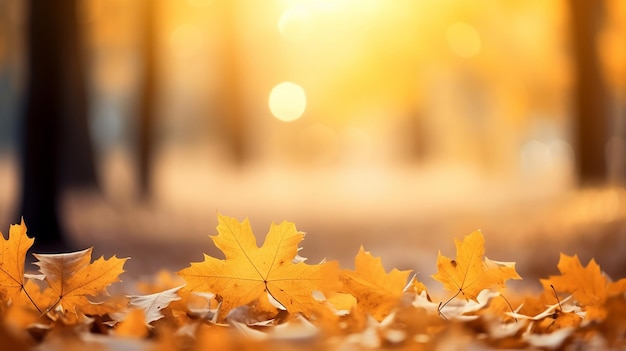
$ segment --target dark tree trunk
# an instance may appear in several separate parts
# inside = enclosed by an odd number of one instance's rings
[[[75,0],[31,0],[29,4],[28,29],[28,77],[25,98],[25,112],[22,134],[22,184],[21,213],[29,229],[29,234],[35,236],[39,247],[64,245],[64,237],[59,202],[61,193],[71,187],[97,187],[96,176],[88,127],[88,113],[84,54],[82,50],[77,19],[77,4]]]
[[[573,47],[576,81],[573,98],[573,102],[576,139],[575,153],[576,155],[578,179],[582,184],[593,183],[604,183],[607,179],[607,163],[605,150],[608,139],[609,122],[607,89],[601,75],[599,58],[597,48],[597,40],[603,14],[602,1],[570,0],[570,4],[572,23],[572,43]]]
[[[233,159],[237,165],[247,161],[247,151],[245,147],[245,121],[240,80],[241,70],[238,31],[236,7],[239,2],[233,1],[224,1],[219,3],[220,5],[219,9],[223,15],[220,23],[222,32],[222,37],[220,57],[220,67],[221,81],[219,95],[216,100],[219,104],[217,108],[225,128],[225,132],[232,155]]]
[[[142,31],[144,36],[142,42],[143,76],[141,81],[139,102],[137,139],[138,139],[137,149],[139,192],[142,199],[148,199],[150,195],[152,183],[151,171],[153,162],[153,139],[155,123],[156,104],[158,78],[156,46],[157,42],[156,35],[156,7],[157,1],[149,0],[143,0],[143,6]]]

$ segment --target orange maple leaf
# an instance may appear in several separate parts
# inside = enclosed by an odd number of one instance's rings
[[[220,317],[224,316],[233,308],[247,304],[257,299],[265,293],[270,295],[290,312],[295,313],[300,312],[306,315],[311,315],[315,309],[320,308],[320,303],[313,298],[312,291],[325,291],[337,283],[338,267],[337,262],[329,262],[316,265],[308,265],[303,262],[293,263],[298,251],[298,243],[304,238],[304,233],[297,231],[294,224],[285,221],[278,225],[272,224],[262,246],[258,247],[249,223],[247,219],[240,223],[235,219],[218,214],[217,236],[210,236],[214,243],[225,255],[225,261],[204,254],[204,262],[196,262],[177,273],[188,283],[183,290],[211,292],[218,294],[221,298]]]
[[[33,254],[39,261],[34,263],[40,267],[39,271],[43,274],[50,288],[57,297],[57,302],[48,308],[49,311],[60,305],[65,313],[67,311],[76,312],[77,307],[83,310],[97,311],[87,297],[106,293],[106,288],[111,284],[119,281],[119,275],[124,272],[123,267],[127,259],[114,256],[107,260],[102,257],[90,264],[92,248],[70,253],[56,254]]]
[[[12,299],[24,289],[25,280],[24,279],[24,268],[26,253],[33,243],[34,239],[28,237],[26,233],[27,229],[23,219],[19,225],[15,224],[10,226],[9,235],[8,239],[4,239],[4,235],[0,232],[0,236],[3,240],[0,240],[0,295],[7,301]]]
[[[447,290],[462,294],[466,300],[472,300],[477,301],[478,294],[484,289],[494,289],[500,291],[504,286],[506,280],[511,279],[521,279],[515,269],[515,263],[511,262],[501,262],[490,260],[486,256],[483,262],[484,250],[484,235],[479,231],[474,231],[461,242],[455,239],[457,254],[456,261],[444,256],[439,251],[438,256],[437,265],[438,271],[432,277],[442,283]]]
[[[608,298],[622,293],[626,291],[626,278],[613,282],[604,275],[595,260],[592,258],[586,267],[582,266],[577,255],[569,256],[562,253],[557,266],[562,275],[557,276],[551,276],[547,279],[540,279],[546,290],[551,289],[550,285],[553,285],[556,290],[572,293],[575,299],[580,303],[587,313],[587,319],[600,320],[604,318],[606,314],[604,304]]]
[[[385,272],[382,262],[380,257],[374,257],[361,246],[359,251],[355,258],[355,270],[342,270],[340,273],[340,279],[343,284],[345,292],[349,293],[357,299],[357,306],[367,313],[371,314],[376,320],[381,321],[397,304],[401,296],[406,285],[410,270],[401,271],[395,268],[388,273]]]

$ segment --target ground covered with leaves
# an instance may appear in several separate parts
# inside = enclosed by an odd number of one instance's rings
[[[386,272],[380,259],[361,247],[356,255],[353,270],[341,267],[334,261],[311,264],[297,254],[304,235],[291,222],[273,223],[260,248],[248,222],[218,215],[217,235],[209,237],[223,254],[223,259],[204,254],[204,260],[175,273],[163,271],[147,280],[118,286],[127,259],[114,257],[92,260],[92,249],[60,254],[34,254],[38,272],[25,272],[26,256],[35,239],[28,237],[25,222],[11,226],[8,237],[0,239],[0,345],[7,350],[217,350],[264,349],[358,350],[377,349],[446,350],[455,348],[492,349],[623,349],[626,345],[626,278],[614,281],[605,275],[594,260],[583,266],[577,256],[561,254],[558,267],[561,274],[541,279],[542,293],[532,294],[507,289],[505,284],[508,279],[520,279],[513,262],[494,261],[484,256],[484,236],[478,230],[456,241],[456,258],[450,258],[439,252],[436,273],[431,277],[450,292],[445,296],[432,296],[424,284],[408,271],[394,269]]]

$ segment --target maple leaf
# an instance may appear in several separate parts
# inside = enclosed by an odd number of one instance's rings
[[[34,263],[40,267],[39,271],[44,275],[47,283],[58,299],[56,303],[47,310],[50,310],[59,305],[66,311],[76,312],[77,307],[92,310],[93,305],[86,296],[95,296],[106,293],[106,287],[115,282],[119,281],[119,275],[124,272],[123,267],[127,258],[120,259],[114,256],[107,260],[102,257],[90,264],[92,247],[84,250],[70,253],[58,254],[33,254],[39,261]]]
[[[214,243],[225,255],[225,261],[204,254],[204,262],[196,262],[177,273],[188,283],[183,290],[213,292],[222,297],[220,315],[224,316],[235,307],[247,304],[257,299],[265,293],[269,294],[291,313],[301,312],[306,315],[311,315],[315,309],[320,307],[320,303],[313,298],[312,291],[325,291],[337,282],[338,268],[337,262],[329,262],[316,265],[308,265],[303,262],[293,263],[298,251],[298,243],[304,238],[304,233],[297,231],[294,224],[285,221],[278,225],[272,224],[262,246],[258,247],[249,223],[247,219],[240,223],[235,219],[218,214],[217,236],[210,236]]]
[[[394,268],[388,274],[385,271],[380,257],[374,257],[361,246],[358,253],[355,258],[355,271],[345,270],[340,271],[340,279],[344,286],[345,292],[349,293],[357,299],[357,306],[367,313],[370,313],[377,321],[381,321],[396,305],[401,296],[406,285],[410,270],[401,271]]]
[[[540,279],[546,290],[552,285],[558,290],[572,293],[574,297],[584,308],[587,313],[587,318],[594,320],[600,320],[604,318],[606,314],[604,304],[609,297],[615,296],[626,291],[626,278],[615,282],[610,281],[602,272],[599,266],[594,259],[590,260],[586,267],[583,267],[577,255],[569,256],[561,253],[557,267],[562,274],[558,276],[550,276],[549,279]]]
[[[8,239],[4,239],[3,235],[0,231],[0,293],[6,300],[10,300],[20,293],[24,286],[24,271],[25,257],[28,250],[33,245],[34,239],[28,237],[26,233],[27,229],[23,219],[20,224],[14,224],[10,226],[9,235]]]
[[[455,239],[457,254],[456,261],[444,256],[439,251],[438,255],[437,266],[438,270],[436,274],[432,275],[434,279],[444,284],[444,288],[450,291],[462,294],[466,300],[470,300],[478,301],[477,297],[481,290],[486,289],[494,289],[498,291],[502,290],[507,279],[521,279],[515,269],[515,263],[511,262],[501,262],[490,260],[487,257],[483,262],[484,250],[484,239],[483,234],[479,231],[474,231],[461,242]]]

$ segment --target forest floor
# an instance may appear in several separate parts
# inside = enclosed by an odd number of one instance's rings
[[[61,202],[65,224],[77,250],[94,246],[92,259],[103,255],[114,265],[123,262],[122,283],[110,287],[111,298],[104,301],[116,306],[113,312],[88,318],[70,310],[51,310],[52,306],[73,302],[61,290],[55,302],[48,301],[56,278],[50,273],[40,285],[50,285],[33,299],[22,289],[30,299],[3,301],[4,310],[0,324],[0,341],[11,349],[32,350],[102,349],[106,350],[203,349],[207,347],[229,349],[326,349],[349,350],[382,349],[526,349],[549,348],[600,349],[624,346],[626,304],[623,280],[614,284],[592,269],[572,269],[578,259],[558,254],[578,255],[583,266],[593,257],[611,278],[626,278],[626,190],[621,187],[574,187],[565,179],[516,179],[491,177],[462,167],[376,168],[354,166],[334,169],[309,169],[260,165],[237,167],[203,161],[202,154],[163,154],[155,165],[153,191],[149,200],[139,199],[129,157],[115,153],[100,163],[101,193],[67,192]],[[347,316],[305,319],[297,312],[263,312],[262,296],[255,302],[237,307],[224,324],[215,324],[215,295],[204,301],[206,311],[199,314],[188,293],[175,293],[183,288],[179,279],[198,275],[184,268],[203,259],[203,253],[222,258],[207,235],[217,235],[218,213],[241,220],[248,217],[259,242],[273,222],[290,221],[307,234],[299,254],[315,265],[324,259],[339,261],[343,273],[367,269],[365,274],[376,282],[348,292],[355,302]],[[471,245],[467,235],[478,228],[484,232],[485,256],[494,261],[513,261],[523,280],[508,281],[504,297],[494,290],[482,290],[476,301],[463,299],[472,283],[464,285],[470,269],[464,271],[461,285],[437,269],[438,253],[454,258],[449,267],[466,267],[482,246],[482,236],[475,234]],[[0,158],[0,224],[3,234],[18,220],[14,215],[19,184],[14,158]],[[386,286],[395,269],[411,269],[425,286],[413,283],[394,299],[387,290],[382,296],[394,302],[383,321],[375,321],[366,307],[385,308],[384,302],[373,303],[381,278]],[[360,245],[382,260],[373,262],[352,271]],[[129,298],[148,302],[148,307],[137,307],[122,297],[139,293],[141,287],[154,289]],[[554,295],[541,287],[538,278],[554,280]],[[92,271],[80,269],[71,278],[93,279]],[[57,264],[82,253],[54,256]],[[454,239],[463,239],[465,250],[455,250]],[[223,304],[231,295],[229,290],[217,293]],[[156,306],[156,316],[147,326],[148,311]],[[350,286],[345,275],[339,275],[342,289]],[[481,272],[490,261],[483,262],[472,266]],[[587,302],[589,282],[593,282],[593,295]],[[457,285],[443,291],[446,279]],[[377,272],[378,262],[382,262],[386,272]],[[32,272],[38,267],[28,264],[25,271]],[[36,239],[30,252],[39,252]],[[43,314],[37,305],[49,306]],[[63,284],[77,283],[69,277]],[[21,248],[17,238],[12,248]],[[228,278],[241,281],[240,274]],[[400,288],[406,283],[402,272]],[[180,277],[171,275],[184,269]]]
[[[101,177],[104,195],[66,193],[63,204],[67,225],[78,249],[94,245],[94,255],[132,257],[125,268],[132,277],[151,275],[162,269],[177,271],[202,258],[203,252],[221,257],[207,236],[216,234],[217,212],[241,219],[248,217],[257,237],[263,237],[272,222],[290,221],[307,234],[300,254],[315,263],[323,259],[338,260],[342,266],[351,267],[354,256],[362,245],[373,254],[381,257],[386,268],[413,269],[423,282],[436,271],[437,251],[450,255],[454,254],[454,238],[460,239],[475,229],[482,229],[486,239],[486,255],[491,259],[517,262],[517,270],[523,278],[545,277],[556,272],[559,253],[578,254],[583,264],[593,257],[608,274],[616,278],[626,277],[626,193],[623,188],[610,187],[577,189],[562,181],[538,182],[489,178],[463,168],[445,167],[378,169],[355,167],[340,169],[304,169],[249,165],[241,168],[200,161],[201,156],[173,152],[160,158],[155,167],[154,192],[150,201],[139,201],[127,154],[113,154],[101,164]],[[7,234],[17,196],[18,178],[14,158],[0,157],[0,230]]]

